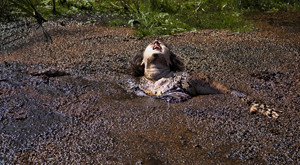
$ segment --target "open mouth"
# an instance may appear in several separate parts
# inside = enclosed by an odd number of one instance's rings
[[[153,46],[153,50],[161,50],[162,49],[160,43],[158,41],[154,41]]]

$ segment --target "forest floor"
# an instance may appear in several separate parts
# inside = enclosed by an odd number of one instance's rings
[[[79,163],[112,164],[300,164],[300,158],[300,72],[299,68],[300,48],[300,12],[283,12],[274,14],[257,14],[252,16],[259,28],[253,32],[237,33],[227,30],[200,30],[196,32],[186,32],[169,36],[152,36],[141,39],[135,37],[132,29],[124,27],[105,27],[98,23],[89,23],[71,18],[64,18],[45,23],[45,28],[52,37],[54,43],[46,42],[42,30],[31,23],[17,22],[1,26],[0,69],[0,164],[62,163],[71,164]],[[169,103],[148,97],[139,97],[131,93],[127,93],[117,82],[131,77],[128,69],[129,62],[135,54],[139,52],[155,39],[159,39],[170,46],[172,51],[184,60],[187,72],[191,74],[201,72],[230,88],[243,92],[273,107],[279,112],[279,119],[272,119],[262,115],[249,113],[249,105],[229,94],[201,95],[181,103]],[[51,68],[67,74],[47,75],[39,72]]]

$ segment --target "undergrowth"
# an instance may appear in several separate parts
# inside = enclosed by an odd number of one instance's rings
[[[1,0],[0,5],[0,21],[3,22],[19,17],[32,16],[32,11],[22,10],[22,8],[30,9],[27,5],[31,2],[39,13],[46,19],[48,19],[56,15],[65,16],[71,14],[88,14],[96,16],[100,13],[103,14],[112,15],[109,25],[114,26],[131,26],[136,29],[137,36],[142,37],[149,35],[170,35],[185,31],[194,31],[198,29],[230,29],[238,32],[251,30],[254,27],[252,22],[248,20],[245,13],[254,12],[275,12],[285,10],[300,10],[300,0],[236,0]],[[17,6],[13,2],[16,2],[22,5]]]

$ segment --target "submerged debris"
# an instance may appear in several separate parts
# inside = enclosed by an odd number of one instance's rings
[[[253,114],[258,112],[268,117],[269,118],[273,118],[277,119],[279,116],[279,115],[275,110],[275,109],[269,107],[268,105],[256,103],[253,103],[251,104],[250,113]]]
[[[64,71],[63,71],[56,69],[45,69],[47,70],[37,71],[39,72],[35,72],[29,73],[33,76],[39,76],[44,75],[48,77],[57,77],[62,76],[69,75],[69,73],[67,73]]]

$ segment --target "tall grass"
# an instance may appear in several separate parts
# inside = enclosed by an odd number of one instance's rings
[[[217,0],[128,0],[124,1],[116,0],[111,0],[100,3],[100,6],[104,7],[120,14],[125,14],[129,20],[128,23],[132,26],[136,27],[138,36],[155,35],[168,35],[184,31],[189,31],[199,29],[231,29],[238,32],[251,30],[253,27],[252,23],[246,19],[245,14],[252,11],[257,12],[287,10],[300,10],[300,1],[296,0]]]
[[[175,33],[186,31],[192,31],[198,29],[231,29],[237,31],[243,31],[250,30],[253,26],[245,17],[245,13],[254,12],[261,12],[270,11],[274,12],[284,10],[300,10],[300,0],[55,0],[55,7],[56,13],[53,12],[53,0],[35,0],[36,9],[46,18],[50,17],[56,14],[65,15],[77,13],[87,13],[95,15],[97,13],[102,13],[111,14],[115,16],[109,23],[114,26],[123,25],[131,26],[137,29],[137,35],[141,37],[149,35],[171,35]],[[10,0],[2,0],[0,4],[0,9],[4,6],[17,7],[10,4]],[[1,15],[8,15],[14,12],[16,10],[7,10],[9,11],[0,10]]]

